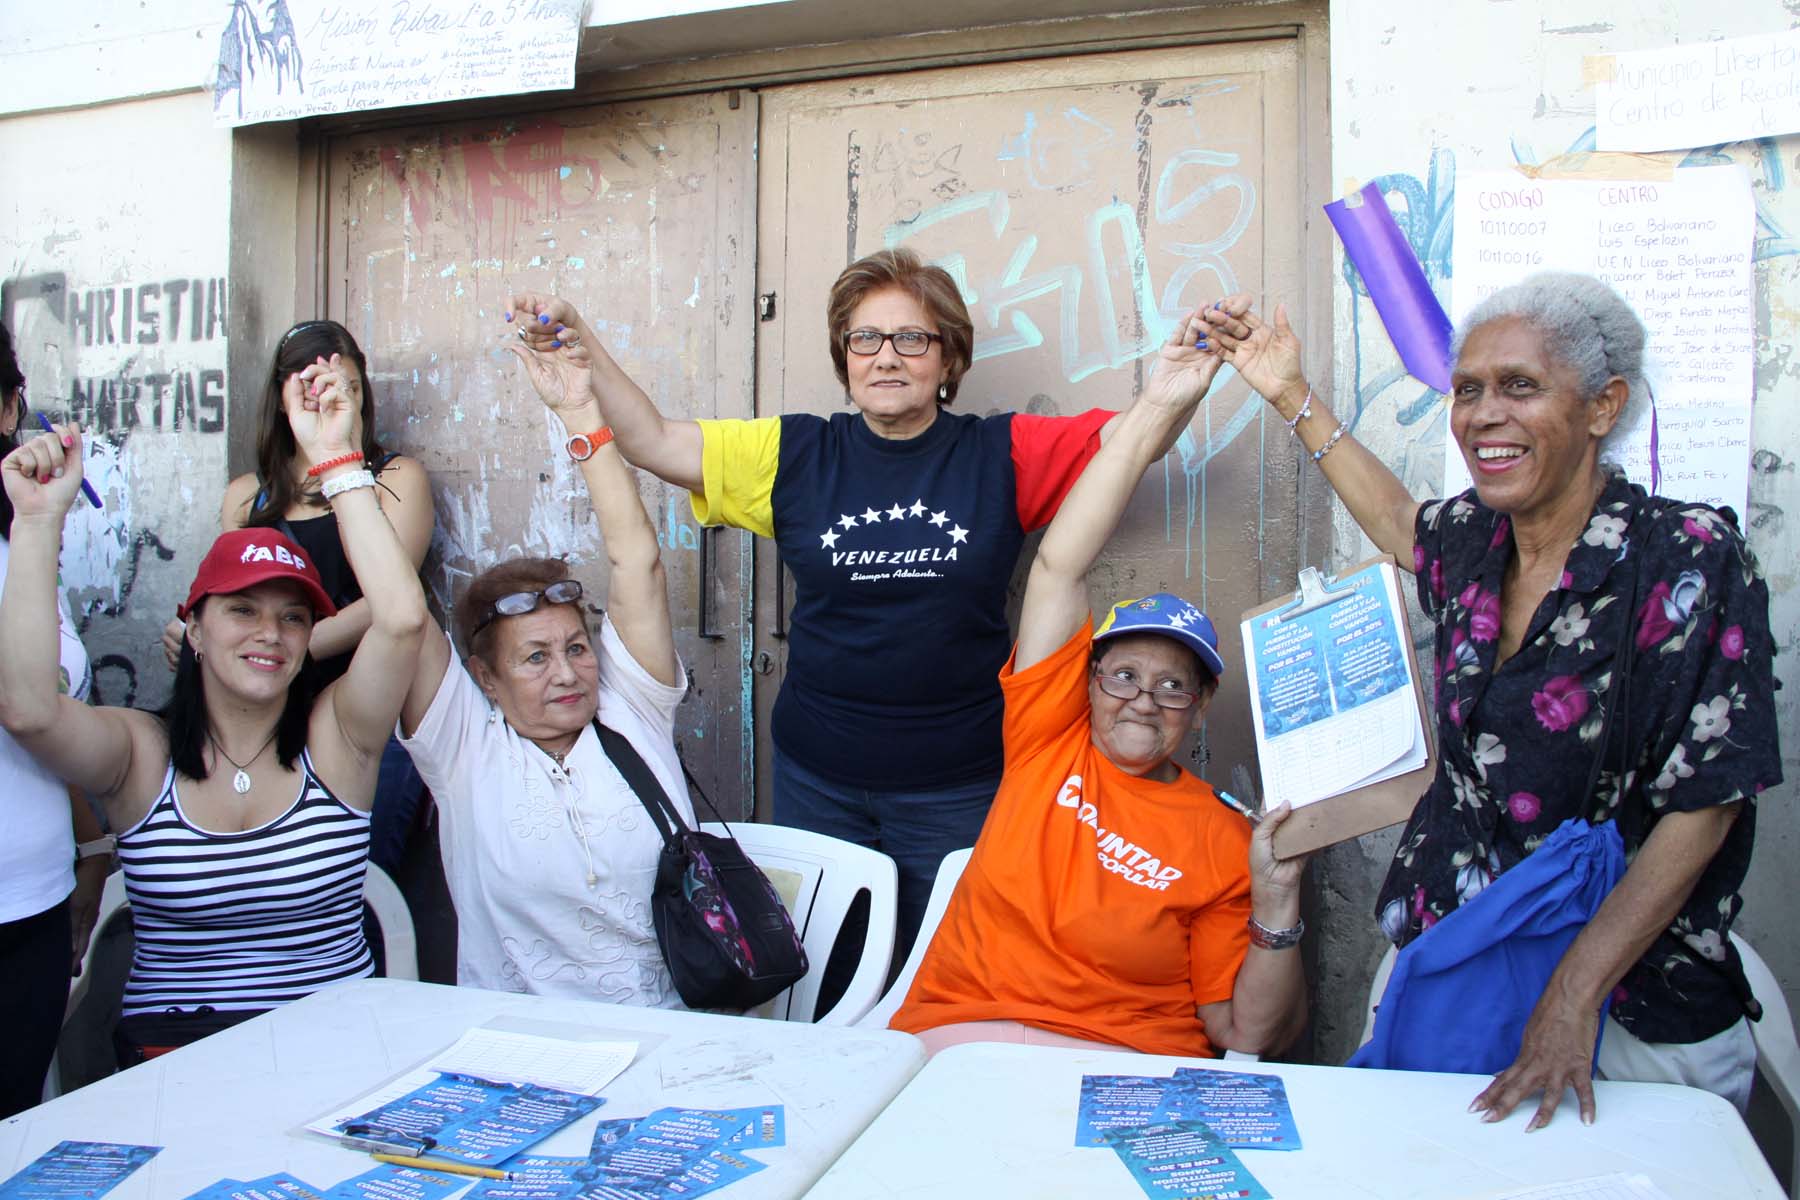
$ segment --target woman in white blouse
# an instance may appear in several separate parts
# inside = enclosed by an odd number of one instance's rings
[[[544,354],[513,344],[536,390],[570,436],[565,446],[587,485],[610,565],[606,611],[590,629],[588,614],[602,611],[561,559],[513,559],[478,576],[456,607],[457,634],[467,655],[466,671],[456,665],[449,638],[429,638],[402,716],[403,740],[440,806],[444,866],[458,918],[458,982],[463,985],[661,1007],[680,1007],[651,925],[650,897],[661,840],[642,804],[604,753],[592,724],[597,719],[629,740],[687,821],[693,818],[673,737],[674,712],[685,691],[683,668],[676,654],[655,530],[593,397],[587,348],[573,343]]]

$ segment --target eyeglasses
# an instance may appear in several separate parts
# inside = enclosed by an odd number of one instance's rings
[[[535,610],[544,603],[557,604],[569,604],[579,601],[584,591],[579,580],[567,579],[552,583],[540,590],[521,591],[500,596],[492,604],[471,633],[471,641],[498,618],[525,615]]]
[[[860,356],[873,356],[879,353],[884,343],[891,341],[896,354],[906,357],[917,357],[927,354],[933,342],[942,342],[942,334],[913,330],[905,330],[889,333],[873,329],[858,329],[847,332],[844,336],[846,346],[850,352]]]
[[[1101,671],[1099,663],[1093,669],[1099,688],[1108,695],[1126,702],[1134,701],[1140,694],[1148,692],[1155,706],[1174,710],[1185,709],[1193,705],[1199,698],[1199,693],[1175,689],[1153,688],[1144,688],[1132,681]]]

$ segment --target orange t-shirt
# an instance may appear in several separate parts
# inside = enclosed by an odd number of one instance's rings
[[[1184,771],[1175,782],[1161,783],[1129,775],[1112,764],[1091,742],[1087,682],[1092,620],[1049,658],[1014,674],[1012,659],[1003,667],[1005,774],[977,845],[892,1029],[913,1032],[964,1021],[1013,1020],[1067,1035],[1117,1044],[1142,1052],[1190,1056],[1216,1056],[1195,1006],[1229,999],[1248,945],[1250,828],[1207,784]]]

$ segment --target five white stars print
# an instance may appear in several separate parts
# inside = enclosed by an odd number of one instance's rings
[[[860,525],[874,525],[885,519],[890,522],[914,518],[926,518],[930,525],[941,530],[949,523],[950,528],[945,531],[953,544],[966,544],[970,530],[950,521],[946,510],[931,511],[927,519],[928,509],[922,499],[915,499],[909,506],[898,500],[884,512],[868,507],[860,516],[842,513],[835,524],[819,535],[822,549],[834,549],[842,536],[839,530],[848,531]]]

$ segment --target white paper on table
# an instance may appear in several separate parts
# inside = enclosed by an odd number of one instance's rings
[[[1299,807],[1418,769],[1427,760],[1427,745],[1418,707],[1417,684],[1403,645],[1409,636],[1394,567],[1381,562],[1329,585],[1340,599],[1309,613],[1292,615],[1281,609],[1248,618],[1241,625],[1266,810],[1287,803]]]
[[[1595,275],[1612,285],[1632,305],[1647,329],[1646,380],[1654,396],[1656,455],[1652,460],[1651,397],[1636,397],[1622,425],[1603,448],[1602,457],[1619,463],[1632,481],[1669,498],[1746,509],[1755,363],[1753,249],[1756,216],[1748,176],[1739,165],[1681,168],[1664,180],[1531,179],[1512,170],[1459,172],[1455,200],[1452,317],[1458,325],[1487,296],[1540,270],[1569,270]],[[1444,496],[1456,495],[1472,485],[1468,469],[1453,435],[1446,438]]]
[[[431,1071],[468,1075],[498,1083],[529,1083],[592,1097],[625,1070],[636,1056],[637,1042],[588,1042],[553,1038],[489,1028],[473,1028],[428,1064]]]
[[[1487,1194],[1472,1200],[1673,1200],[1646,1176],[1615,1173],[1576,1180],[1528,1187],[1523,1189]]]

